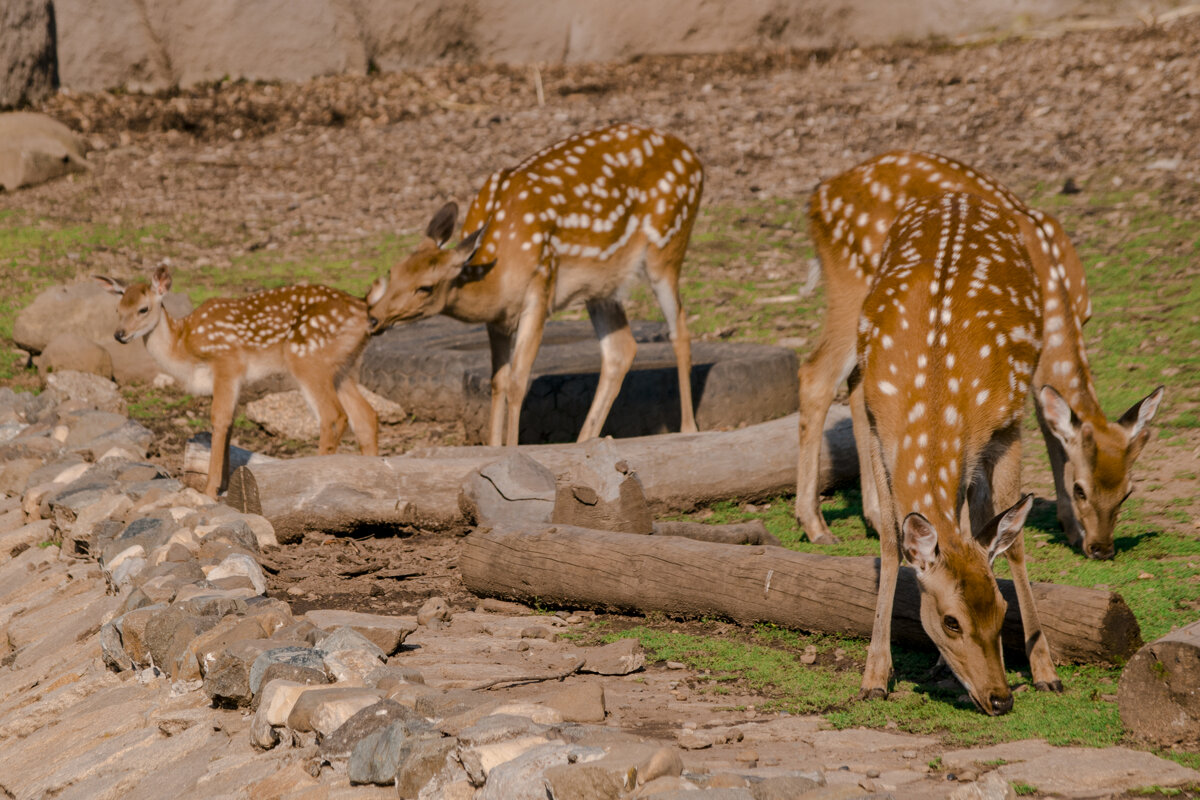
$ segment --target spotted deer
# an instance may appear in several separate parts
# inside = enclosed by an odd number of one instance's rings
[[[880,267],[884,240],[893,222],[909,202],[949,191],[970,192],[1001,207],[1016,218],[1027,253],[1042,284],[1046,338],[1034,375],[1035,405],[1049,454],[1056,486],[1058,517],[1071,543],[1093,559],[1113,556],[1113,524],[1131,485],[1131,469],[1149,436],[1149,425],[1163,396],[1161,386],[1113,423],[1106,418],[1098,400],[1085,351],[1082,327],[1092,313],[1082,264],[1061,225],[1051,216],[1028,207],[997,181],[960,162],[931,152],[893,151],[871,159],[819,185],[810,202],[810,229],[826,286],[828,305],[819,344],[800,370],[800,425],[796,517],[814,542],[835,542],[820,512],[817,464],[825,415],[841,382],[853,376],[855,326],[872,280]],[[863,497],[864,514],[878,528],[878,504],[866,478]],[[867,463],[867,441],[856,432],[860,463]]]
[[[851,393],[852,406],[868,427],[869,468],[878,491],[881,552],[880,585],[871,643],[862,684],[863,697],[883,697],[891,670],[890,623],[901,554],[915,567],[919,586],[921,624],[977,706],[991,716],[1008,712],[1013,702],[1004,667],[1000,634],[1006,608],[991,567],[1001,553],[1008,558],[1016,587],[1035,687],[1061,690],[1038,617],[1025,566],[1021,530],[1032,503],[1032,495],[1020,496],[1021,419],[1043,334],[1041,288],[1015,215],[972,194],[949,193],[913,201],[891,226],[857,329],[857,362],[862,378]]]
[[[583,302],[600,341],[602,361],[599,385],[579,436],[580,441],[598,436],[635,356],[636,346],[622,303],[622,296],[639,276],[646,276],[666,319],[677,362],[683,432],[696,431],[692,402],[690,339],[679,292],[680,270],[703,190],[703,168],[695,152],[677,138],[649,128],[620,124],[575,135],[549,146],[514,167],[491,175],[465,215],[463,240],[457,247],[442,249],[453,234],[458,207],[448,203],[434,217],[416,251],[374,284],[368,296],[371,331],[441,313],[466,322],[486,322],[492,357],[491,445],[518,444],[520,411],[548,313]]]
[[[173,282],[168,269],[160,266],[150,281],[139,281],[128,286],[113,277],[95,276],[109,291],[120,296],[115,340],[127,343],[144,336],[147,349],[161,368],[178,380],[188,393],[212,396],[212,446],[205,494],[215,498],[228,479],[230,429],[242,383],[277,373],[291,374],[320,422],[320,454],[333,453],[345,432],[347,416],[364,455],[377,455],[377,415],[361,394],[354,375],[359,357],[368,339],[365,302],[333,288],[315,285],[300,285],[261,291],[242,298],[208,300],[183,319],[172,318],[161,305]]]

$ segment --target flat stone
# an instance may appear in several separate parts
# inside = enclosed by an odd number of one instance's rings
[[[578,762],[604,757],[603,749],[557,743],[547,743],[532,748],[514,758],[496,766],[488,772],[486,784],[476,793],[477,800],[545,800],[546,792],[543,776],[549,768],[568,764],[569,759]]]
[[[399,797],[415,797],[445,765],[448,754],[457,747],[456,739],[430,735],[419,735],[408,739],[402,751],[400,764],[395,776],[395,783]]]
[[[811,790],[824,785],[824,780],[818,781],[808,777],[798,776],[778,776],[767,778],[754,784],[750,788],[755,800],[790,800],[802,796]]]
[[[585,658],[581,671],[605,675],[625,675],[643,668],[645,661],[645,655],[639,642],[635,639],[630,638],[616,641],[604,646],[584,648],[578,653]]]
[[[263,596],[266,592],[266,579],[261,567],[254,558],[248,555],[239,553],[234,553],[225,557],[218,565],[208,572],[208,579],[215,582],[220,579],[237,576],[246,578],[251,582],[256,593]]]
[[[241,518],[227,520],[213,525],[197,525],[195,530],[202,543],[213,545],[220,543],[224,543],[237,546],[253,553],[259,552],[260,547],[258,538],[248,520]]]
[[[409,619],[350,611],[328,610],[312,610],[305,614],[306,618],[319,628],[330,631],[343,627],[352,629],[380,649],[386,657],[397,653],[407,637],[417,629],[418,625]]]
[[[252,703],[252,707],[259,702],[262,687],[268,686],[272,681],[283,680],[302,685],[327,685],[330,681],[329,676],[323,671],[293,664],[277,662],[267,667],[262,676],[260,684],[260,692]]]
[[[576,798],[590,800],[617,800],[621,795],[635,787],[636,777],[636,770],[627,770],[623,773],[617,768],[603,766],[600,761],[583,764],[579,763],[551,766],[544,772],[544,780],[553,798]]]
[[[451,611],[446,600],[440,597],[431,597],[425,601],[418,611],[417,616],[418,625],[436,627],[442,623],[448,622],[451,617]]]
[[[256,692],[252,684],[253,671],[262,655],[270,651],[271,645],[266,639],[250,639],[231,642],[213,656],[205,656],[206,665],[203,688],[215,706],[229,708],[249,706]]]
[[[1043,793],[1075,798],[1106,796],[1140,787],[1155,785],[1169,787],[1200,782],[1200,772],[1146,752],[1124,748],[1097,749],[1080,747],[1055,748],[1049,753],[1022,763],[1003,765],[994,772],[1008,782],[1023,782],[1037,787]]]
[[[120,633],[111,622],[102,626],[99,635],[103,660],[106,667],[114,672],[119,672],[132,669],[133,665],[132,660],[125,651],[122,644]]]
[[[564,722],[603,722],[606,714],[604,687],[598,683],[577,683],[543,697],[541,702],[547,706],[560,712]]]
[[[386,655],[383,650],[352,628],[347,626],[341,626],[326,636],[319,638],[316,643],[317,647],[327,653],[333,653],[345,650],[365,650],[381,661],[386,660]]]
[[[225,615],[213,628],[198,636],[189,645],[190,656],[196,662],[199,675],[206,675],[216,666],[222,652],[235,643],[243,641],[266,639],[266,635],[257,620]],[[246,679],[248,686],[248,667]]]
[[[280,770],[273,775],[250,786],[248,796],[250,800],[278,800],[286,796],[290,797],[297,793],[308,799],[306,791],[320,786],[319,781],[311,776],[304,765],[299,762],[295,762]]]
[[[218,621],[216,617],[201,617],[190,614],[178,607],[169,607],[155,613],[146,624],[145,633],[145,643],[153,663],[163,668],[169,664],[169,655],[177,639],[184,639],[189,642],[198,635],[214,626]]]
[[[1011,785],[997,774],[993,772],[985,775],[978,781],[960,786],[950,793],[948,800],[1017,800],[1017,794]]]
[[[478,746],[530,736],[544,736],[549,729],[548,725],[537,723],[527,717],[507,714],[491,714],[480,719],[474,724],[459,731],[457,735],[458,740],[465,746]]]

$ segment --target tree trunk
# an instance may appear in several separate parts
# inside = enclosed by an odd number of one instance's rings
[[[662,521],[654,523],[653,532],[655,536],[682,537],[702,541],[733,545],[761,545],[782,546],[781,542],[768,531],[760,518],[744,522],[723,524],[710,524],[688,521]]]
[[[473,472],[512,453],[508,448],[470,447],[438,447],[414,451],[403,456],[381,458],[347,455],[318,456],[261,463],[251,462],[233,472],[225,502],[244,512],[261,514],[271,521],[281,542],[299,540],[307,530],[340,533],[379,526],[418,526],[441,530],[466,523],[459,504],[460,487]],[[683,511],[722,499],[756,500],[795,490],[798,417],[794,415],[734,431],[660,435],[611,441],[611,450],[639,476],[651,513]],[[828,418],[821,459],[821,485],[841,485],[857,478],[857,462],[848,412],[844,406],[834,406]],[[585,443],[523,447],[519,449],[563,478],[597,445]]]
[[[496,529],[472,534],[466,539],[459,566],[467,588],[479,595],[572,607],[644,612],[655,611],[692,617],[719,616],[746,623],[764,621],[802,630],[870,637],[876,601],[879,559],[868,557],[841,557],[799,553],[775,547],[724,545],[678,538],[602,532],[564,526],[550,526],[526,531]],[[1118,594],[1084,588],[1040,583],[1032,585],[1041,620],[1056,662],[1120,664],[1141,645],[1140,631],[1133,614]],[[905,566],[900,572],[893,615],[893,638],[898,643],[927,647],[931,644],[920,626],[918,589],[913,571]],[[1013,582],[1001,579],[1000,588],[1009,604],[1003,634],[1007,650],[1024,655],[1024,640]]]
[[[1191,750],[1200,745],[1200,620],[1149,643],[1136,653],[1122,672],[1118,689],[1118,702],[1122,724],[1136,737],[1162,747],[1180,746]]]

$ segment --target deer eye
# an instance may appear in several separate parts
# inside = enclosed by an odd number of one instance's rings
[[[427,295],[432,293],[434,287],[431,285],[425,285],[417,288],[417,293],[423,295]]]
[[[1073,488],[1073,493],[1076,500],[1080,502],[1087,502],[1087,494],[1085,489],[1080,483],[1076,482]]]
[[[943,619],[943,627],[949,632],[953,634],[961,634],[961,627],[957,619],[951,615],[946,615]]]
[[[148,313],[150,307],[146,306],[142,306],[144,307],[139,308],[138,313],[139,315]]]

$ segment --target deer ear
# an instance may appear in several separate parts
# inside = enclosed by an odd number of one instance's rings
[[[1078,428],[1071,408],[1058,392],[1052,386],[1045,385],[1037,392],[1043,418],[1051,431],[1064,447],[1068,446],[1077,434]]]
[[[172,284],[172,279],[168,268],[164,265],[159,267],[155,272],[152,281],[153,288],[157,295],[162,296],[166,295],[170,289]]]
[[[940,557],[936,532],[929,520],[919,513],[914,512],[907,515],[902,524],[902,544],[904,553],[908,561],[917,569],[918,573],[923,573],[935,565]]]
[[[93,279],[111,293],[118,296],[123,296],[126,290],[125,284],[120,280],[106,276],[98,275],[92,275]]]
[[[389,282],[386,277],[379,277],[373,281],[364,299],[368,306],[373,306],[382,298]]]
[[[1126,429],[1130,439],[1134,439],[1145,429],[1155,416],[1165,393],[1165,386],[1159,386],[1152,393],[1135,404],[1123,414],[1118,423]]]
[[[986,549],[989,567],[993,564],[996,558],[1005,552],[1015,543],[1022,532],[1025,521],[1032,507],[1034,495],[1030,493],[1021,498],[1017,503],[988,522],[976,538],[979,543]]]
[[[458,210],[456,204],[452,201],[445,204],[433,217],[426,230],[426,236],[431,239],[440,247],[444,245],[452,237],[456,223]]]
[[[463,265],[461,271],[454,280],[454,285],[459,286],[471,282],[480,280],[486,276],[496,264],[495,260],[484,264],[474,264],[468,263]]]

